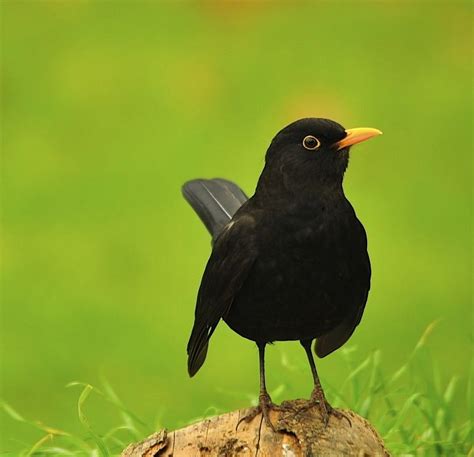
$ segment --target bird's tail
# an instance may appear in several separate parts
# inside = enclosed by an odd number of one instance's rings
[[[196,212],[212,236],[214,241],[223,228],[231,219],[235,213],[248,199],[245,193],[234,183],[225,179],[215,178],[213,179],[197,179],[186,182],[182,187],[182,192],[184,197]]]

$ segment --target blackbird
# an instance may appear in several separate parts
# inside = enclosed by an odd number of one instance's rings
[[[203,221],[213,238],[213,249],[204,272],[197,298],[194,324],[187,348],[189,376],[194,376],[206,358],[209,340],[220,320],[224,320],[230,328],[243,337],[256,342],[259,351],[260,383],[259,405],[246,420],[261,412],[267,424],[273,428],[269,418],[270,409],[278,407],[272,403],[265,384],[264,352],[266,344],[276,341],[299,340],[306,352],[313,376],[314,386],[309,404],[318,407],[326,424],[330,414],[341,417],[328,403],[320,383],[311,349],[312,341],[316,339],[315,351],[318,357],[325,357],[343,345],[350,337],[361,319],[369,292],[371,271],[365,230],[343,190],[343,177],[349,161],[349,150],[351,146],[382,133],[378,129],[367,128],[345,129],[335,121],[319,118],[306,118],[294,122],[282,129],[273,139],[266,153],[265,164],[253,196],[249,198],[235,183],[221,179],[196,179],[183,184],[183,195]]]

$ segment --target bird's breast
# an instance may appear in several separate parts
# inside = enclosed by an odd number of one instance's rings
[[[313,337],[323,334],[338,324],[363,301],[369,286],[368,260],[364,234],[360,233],[355,215],[327,214],[301,214],[269,217],[266,226],[259,225],[258,256],[248,278],[231,309],[230,324],[241,325],[247,332],[266,332],[269,340],[290,339],[300,339],[301,335]]]

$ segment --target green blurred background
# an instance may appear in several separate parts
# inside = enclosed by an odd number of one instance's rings
[[[185,348],[192,323],[196,293],[210,249],[209,235],[180,195],[181,183],[195,177],[227,177],[252,193],[262,167],[265,150],[274,134],[287,123],[304,116],[330,117],[349,127],[369,126],[381,129],[385,135],[354,149],[344,186],[368,232],[374,284],[363,321],[349,344],[365,354],[380,348],[387,371],[403,363],[428,323],[441,318],[430,344],[445,377],[458,373],[465,383],[471,354],[471,85],[471,7],[469,2],[401,2],[195,3],[59,1],[9,1],[2,2],[2,198],[3,202],[2,339],[2,397],[27,417],[72,430],[80,428],[75,411],[78,391],[64,388],[72,380],[96,383],[104,375],[129,407],[150,423],[174,428],[204,413],[210,405],[226,411],[247,405],[258,389],[257,350],[221,324],[213,337],[207,362],[196,379],[187,378]],[[280,343],[268,350],[268,382],[271,389],[282,385],[281,399],[307,396],[312,388],[304,353],[297,343]],[[41,436],[1,414],[2,450],[12,450]],[[323,383],[337,386],[344,371],[340,353],[318,362]],[[90,420],[100,432],[117,420],[101,403],[89,404]],[[466,405],[460,396],[457,413],[466,415]],[[287,367],[304,366],[297,376]]]

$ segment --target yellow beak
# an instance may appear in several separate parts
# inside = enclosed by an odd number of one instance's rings
[[[346,136],[341,140],[335,144],[338,150],[345,148],[382,134],[380,130],[372,128],[355,128],[351,129],[346,129]]]

